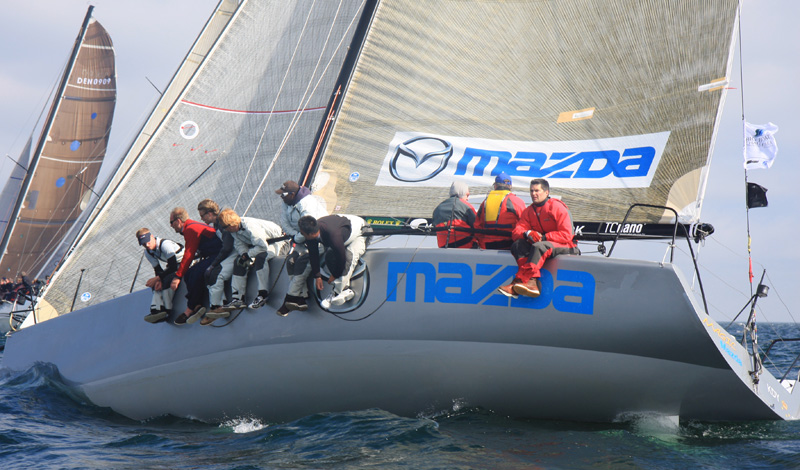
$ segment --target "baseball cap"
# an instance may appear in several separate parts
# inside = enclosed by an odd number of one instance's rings
[[[495,183],[509,185],[513,184],[511,179],[505,172],[501,172],[501,173],[497,175],[495,179]]]
[[[299,190],[299,186],[296,182],[291,180],[287,180],[282,186],[275,191],[276,194],[289,193],[295,193]]]

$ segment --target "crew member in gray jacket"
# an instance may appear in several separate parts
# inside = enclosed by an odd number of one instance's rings
[[[311,271],[311,266],[308,262],[308,251],[305,245],[305,238],[298,227],[298,220],[304,216],[311,216],[318,219],[328,215],[327,211],[321,202],[313,196],[308,188],[300,186],[294,181],[288,180],[274,192],[280,195],[284,203],[280,219],[281,226],[285,233],[291,236],[294,244],[293,252],[287,265],[287,272],[289,276],[289,286],[283,305],[276,313],[282,316],[292,310],[308,310],[306,299],[309,297],[307,279]]]
[[[201,325],[210,325],[215,319],[228,317],[231,313],[222,307],[224,305],[223,301],[225,282],[231,280],[233,273],[234,263],[239,254],[234,250],[234,239],[230,232],[220,229],[218,222],[220,209],[217,203],[210,199],[204,199],[198,205],[197,209],[202,221],[215,228],[217,237],[222,241],[222,247],[218,255],[204,273],[205,280],[208,287],[210,308],[201,321]]]
[[[283,232],[279,226],[273,222],[265,220],[247,217],[241,217],[231,209],[225,209],[218,215],[218,222],[221,228],[232,234],[234,241],[234,249],[238,255],[235,261],[231,284],[232,301],[223,308],[230,310],[245,308],[245,302],[248,272],[252,269],[256,272],[258,283],[258,294],[248,307],[255,310],[266,304],[269,294],[269,260],[285,252],[288,245],[287,240],[273,241],[268,240],[283,237]]]

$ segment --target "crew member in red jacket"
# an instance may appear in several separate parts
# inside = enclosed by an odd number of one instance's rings
[[[182,281],[186,283],[187,293],[187,309],[174,320],[174,324],[181,325],[194,322],[202,317],[206,310],[203,306],[204,296],[208,291],[205,284],[204,275],[206,268],[210,266],[222,247],[222,242],[216,235],[215,229],[203,223],[189,219],[187,211],[182,207],[175,207],[170,214],[170,224],[174,231],[183,235],[185,240],[184,254],[180,265],[170,285],[171,289],[176,290]],[[199,260],[192,265],[194,259]]]
[[[521,295],[538,298],[541,288],[540,271],[547,258],[561,254],[581,254],[574,241],[572,220],[569,210],[564,202],[549,197],[549,183],[543,179],[533,179],[530,185],[532,204],[525,209],[513,230],[512,236],[515,241],[511,247],[511,253],[517,261],[519,269],[512,283],[498,288],[499,292],[510,297]]]
[[[492,191],[488,195],[478,210],[475,225],[475,229],[492,229],[498,232],[494,234],[484,233],[478,233],[477,237],[481,248],[488,249],[509,249],[513,242],[512,231],[521,214],[525,209],[525,203],[517,196],[511,192],[512,186],[512,180],[504,171],[496,176]]]

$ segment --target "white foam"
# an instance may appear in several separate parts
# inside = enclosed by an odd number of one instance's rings
[[[657,437],[674,437],[678,436],[680,432],[679,417],[676,415],[668,415],[657,413],[638,412],[634,413],[621,413],[613,422],[619,422],[630,423],[637,434],[647,435]]]
[[[230,420],[225,421],[220,424],[220,427],[229,428],[236,434],[244,434],[260,430],[268,426],[256,418],[235,418]]]

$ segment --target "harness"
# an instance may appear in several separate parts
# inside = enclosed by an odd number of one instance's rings
[[[146,250],[151,256],[167,263],[168,259],[164,259],[160,256],[157,255],[155,250],[150,250],[146,248]],[[168,239],[161,239],[158,245],[157,249],[159,254],[163,254],[162,245]],[[180,247],[175,253],[175,257],[176,256],[181,253],[184,249],[184,245],[178,242],[172,241]]]

